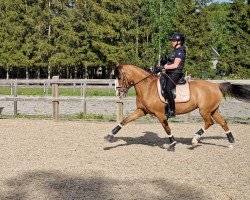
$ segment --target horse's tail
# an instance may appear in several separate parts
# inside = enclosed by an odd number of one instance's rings
[[[233,84],[229,82],[225,82],[223,83],[219,83],[219,87],[224,97],[226,98],[227,96],[236,98],[237,99],[243,101],[250,102],[250,85]]]

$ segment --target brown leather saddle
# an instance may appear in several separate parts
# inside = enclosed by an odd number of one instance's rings
[[[190,100],[190,93],[189,82],[185,79],[187,78],[183,77],[178,81],[176,88],[172,90],[173,95],[176,103],[187,102]],[[161,101],[165,102],[165,99],[162,95],[162,91],[160,81],[160,75],[157,81],[157,87],[159,96],[161,100]]]

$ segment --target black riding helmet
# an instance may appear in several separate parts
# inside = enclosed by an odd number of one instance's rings
[[[172,41],[180,41],[181,43],[181,45],[183,45],[185,41],[185,39],[184,35],[183,35],[179,33],[174,33],[176,34],[172,35],[173,36],[169,39]]]

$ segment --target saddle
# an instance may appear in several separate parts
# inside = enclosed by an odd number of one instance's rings
[[[178,103],[188,102],[190,99],[190,92],[189,83],[183,76],[178,82],[175,89],[172,90],[172,91],[174,98],[175,102]],[[159,96],[162,102],[163,100],[164,104],[166,102],[164,97],[162,95],[162,90],[160,80],[161,75],[160,75],[157,81],[157,87]]]

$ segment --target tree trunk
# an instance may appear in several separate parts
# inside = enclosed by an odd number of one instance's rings
[[[48,79],[51,79],[51,68],[49,64],[48,69]]]
[[[6,73],[6,79],[9,79],[9,68],[7,68]]]
[[[86,65],[85,67],[85,73],[84,78],[86,79],[90,78],[88,76],[88,69]]]
[[[67,65],[66,74],[67,80],[69,77],[69,67]]]
[[[41,69],[42,68],[38,67],[37,76],[38,79],[42,78],[41,77]]]
[[[29,79],[29,68],[27,66],[25,69],[25,73],[26,79]]]
[[[158,66],[160,66],[161,56],[161,37],[159,34],[158,47],[158,52],[159,50],[158,55]],[[160,3],[160,13],[159,11],[160,15],[160,19],[161,18],[162,12],[162,0]],[[161,33],[161,25],[159,25],[159,33]]]
[[[74,77],[76,80],[77,76],[77,67],[75,66]]]
[[[136,55],[139,56],[139,17],[137,17],[137,19],[136,26],[137,30],[136,33],[137,31],[136,36]]]

